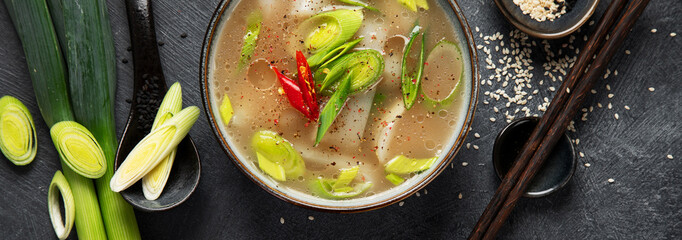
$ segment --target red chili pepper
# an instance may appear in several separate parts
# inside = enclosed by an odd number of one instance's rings
[[[305,104],[303,99],[303,95],[299,86],[291,79],[287,77],[278,71],[277,67],[271,66],[272,70],[275,72],[282,87],[291,105],[296,109],[305,115],[306,117],[311,118],[310,112],[308,108]]]
[[[307,106],[310,111],[310,119],[315,122],[319,116],[319,106],[317,101],[317,97],[315,91],[314,82],[311,70],[307,61],[305,57],[301,51],[297,51],[296,55],[298,74],[298,80],[301,91],[304,99]]]

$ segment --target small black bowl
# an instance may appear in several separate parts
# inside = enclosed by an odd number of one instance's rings
[[[577,160],[574,148],[568,135],[564,135],[558,142],[542,166],[526,189],[525,197],[534,198],[546,196],[558,190],[567,184],[574,173]],[[493,151],[493,163],[497,176],[502,180],[517,158],[524,144],[529,138],[531,133],[539,121],[539,117],[528,117],[514,120],[500,132],[495,141]]]

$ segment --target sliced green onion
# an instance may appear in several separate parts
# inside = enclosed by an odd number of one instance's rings
[[[48,190],[48,209],[50,218],[57,237],[62,240],[68,237],[73,226],[75,218],[75,211],[76,211],[74,198],[69,184],[61,171],[58,170],[54,175]],[[64,223],[62,220],[62,216],[60,211],[59,196],[60,194],[62,198],[65,212],[64,215]]]
[[[224,94],[224,96],[221,104],[219,110],[222,121],[225,125],[226,126],[228,126],[234,113],[234,111],[230,100],[227,94]]]
[[[359,6],[375,12],[380,12],[378,9],[373,7],[362,1],[358,0],[339,0],[340,2],[356,6]]]
[[[310,68],[315,69],[319,67],[323,67],[328,64],[332,62],[348,52],[353,49],[353,47],[363,40],[365,38],[361,38],[348,42],[338,47],[329,50],[324,53],[326,54],[316,54],[307,59],[309,64]]]
[[[385,168],[386,172],[390,173],[403,175],[404,174],[416,173],[421,172],[430,168],[436,161],[439,158],[437,157],[422,159],[416,159],[408,158],[403,155],[399,155],[386,163]]]
[[[0,149],[7,159],[16,165],[21,166],[31,163],[35,158],[37,150],[37,140],[34,122],[30,113],[24,104],[16,98],[9,96],[0,97]]]
[[[459,88],[461,81],[464,77],[462,57],[462,52],[457,44],[446,40],[441,40],[430,52],[426,62],[429,63],[425,68],[426,79],[432,79],[429,81],[446,81],[452,79],[438,79],[433,77],[429,78],[429,69],[434,68],[434,74],[444,74],[450,77],[454,77],[455,74],[445,72],[443,73],[442,68],[438,65],[445,64],[451,65],[455,62],[458,62],[462,70],[458,77],[457,82],[453,88],[448,93],[445,97],[432,96],[432,92],[424,89],[422,85],[421,91],[424,97],[424,103],[431,108],[438,106],[446,106],[454,100],[455,93]],[[435,91],[436,95],[441,92],[437,88]]]
[[[338,88],[330,98],[320,113],[319,120],[319,125],[317,131],[316,140],[314,145],[317,146],[321,141],[323,137],[338,115],[342,110],[345,104],[348,97],[350,91],[352,72],[343,80]]]
[[[329,68],[318,69],[315,75],[316,87],[319,87],[319,92],[325,95],[330,95],[338,86],[339,82],[349,76],[351,77],[350,94],[357,94],[375,85],[380,79],[384,69],[384,59],[380,52],[370,49],[347,54],[330,64]]]
[[[243,38],[244,42],[242,48],[238,66],[239,71],[243,70],[246,66],[250,65],[250,62],[254,51],[257,45],[257,42],[262,24],[262,15],[260,11],[256,10],[250,14],[247,18],[247,26],[246,33]]]
[[[332,185],[332,189],[339,189],[347,187],[355,178],[356,177],[359,170],[359,166],[357,166],[347,169],[342,169],[341,172],[338,177],[334,184]]]
[[[142,187],[145,198],[149,200],[155,200],[159,198],[166,184],[176,155],[177,149],[175,149],[149,173],[143,177],[142,183]],[[171,86],[165,96],[159,108],[152,127],[152,131],[161,126],[170,119],[182,109],[182,92],[180,84],[177,82]]]
[[[427,0],[398,0],[399,4],[400,3],[407,8],[412,11],[415,12],[419,9],[417,8],[422,8],[426,10],[429,10],[429,6],[427,2]]]
[[[295,150],[292,144],[280,136],[276,133],[271,131],[264,130],[256,133],[252,138],[251,144],[257,155],[260,168],[269,175],[279,181],[285,181],[288,179],[294,179],[304,175],[305,169],[305,164],[299,152]],[[282,170],[284,171],[284,175],[282,175]]]
[[[425,36],[426,35],[422,34],[422,39],[420,51],[418,64],[416,73],[410,74],[408,71],[407,62],[412,45],[417,36],[421,31],[421,27],[417,24],[413,29],[409,35],[410,39],[405,49],[402,61],[401,76],[401,83],[403,97],[405,108],[409,110],[413,105],[417,98],[422,79],[423,74],[424,62],[424,52]]]
[[[357,10],[341,9],[320,13],[308,19],[302,23],[300,28],[305,37],[304,43],[306,48],[311,52],[315,54],[327,55],[327,51],[322,51],[333,49],[348,41],[357,32],[361,25],[364,17],[361,10]],[[314,58],[315,56],[310,57]]]
[[[84,177],[95,179],[101,177],[106,172],[106,159],[100,145],[91,132],[79,123],[71,121],[63,121],[56,124],[49,130],[54,144],[57,150],[64,161],[73,171]]]
[[[395,174],[391,173],[385,176],[385,178],[391,182],[393,184],[397,186],[398,185],[402,184],[405,180],[405,179]]]
[[[322,198],[335,200],[339,200],[354,197],[359,195],[369,189],[373,185],[371,182],[367,182],[358,184],[353,187],[338,189],[342,191],[335,191],[332,187],[334,180],[320,178],[312,181],[309,186],[312,192],[318,196]]]
[[[116,171],[110,182],[111,191],[118,192],[125,190],[146,175],[172,152],[185,137],[197,119],[199,114],[199,108],[192,106],[184,109],[179,112],[162,125],[152,131],[136,145]]]

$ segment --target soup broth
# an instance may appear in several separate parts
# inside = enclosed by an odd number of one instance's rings
[[[359,171],[350,186],[371,182],[371,188],[352,198],[368,197],[397,187],[387,179],[386,163],[398,156],[403,155],[408,158],[421,159],[437,157],[442,161],[462,129],[469,105],[471,86],[467,58],[439,59],[424,64],[424,76],[419,97],[408,111],[405,106],[401,89],[401,64],[408,36],[417,21],[425,34],[425,59],[442,39],[460,46],[463,38],[449,17],[438,3],[429,0],[430,9],[413,12],[395,0],[367,1],[382,12],[344,5],[337,1],[326,0],[318,1],[303,0],[295,1],[259,0],[255,1],[241,1],[232,6],[230,17],[221,24],[210,65],[210,87],[212,108],[217,110],[224,95],[229,96],[234,112],[229,124],[220,127],[232,150],[245,164],[252,164],[258,169],[258,160],[250,140],[258,131],[269,130],[286,139],[301,156],[305,164],[305,171],[302,177],[276,182],[278,187],[315,195],[310,189],[310,182],[316,179],[337,179],[342,169],[359,166]],[[350,9],[363,12],[364,18],[361,26],[352,39],[365,38],[352,50],[372,49],[380,51],[384,59],[384,69],[378,82],[362,92],[350,96],[318,146],[314,146],[319,123],[310,120],[292,107],[282,90],[275,73],[268,65],[272,64],[296,80],[296,50],[302,51],[310,58],[299,26],[306,20],[318,13],[339,9]],[[249,14],[259,10],[262,15],[262,25],[250,65],[242,71],[238,69]],[[407,62],[413,66],[417,64],[421,40],[420,36],[414,43]],[[451,95],[447,104],[433,104],[425,99],[425,95],[439,101]],[[319,95],[319,106],[323,108],[330,97]],[[411,179],[420,173],[399,175],[405,179]]]

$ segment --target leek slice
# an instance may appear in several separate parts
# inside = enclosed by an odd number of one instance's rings
[[[94,179],[101,177],[106,172],[106,159],[100,145],[91,132],[79,123],[71,121],[62,121],[52,126],[50,133],[54,144],[58,152],[66,164],[75,172],[84,177]]]
[[[347,188],[340,189],[341,191],[335,191],[332,187],[334,180],[325,179],[319,178],[321,179],[316,179],[311,182],[310,185],[311,192],[322,198],[330,199],[335,200],[339,200],[354,197],[359,195],[369,189],[373,184],[370,182],[361,183],[349,188],[354,189],[345,193],[344,191],[351,189]]]
[[[307,59],[310,67],[314,69],[318,67],[323,67],[328,64],[332,62],[348,52],[356,45],[365,38],[360,38],[349,42],[348,42],[340,46],[325,52],[325,54],[318,54],[314,55]]]
[[[385,176],[385,178],[391,182],[393,184],[397,186],[398,185],[402,184],[405,180],[405,179],[395,174],[391,173]]]
[[[402,59],[401,78],[401,85],[404,103],[407,110],[411,108],[415,102],[417,98],[423,75],[424,61],[425,34],[422,34],[422,39],[418,63],[416,72],[411,74],[408,71],[407,62],[413,42],[420,33],[422,28],[417,24],[413,29],[409,35],[410,39],[405,49],[404,54]]]
[[[54,175],[48,190],[48,209],[50,218],[57,237],[62,240],[68,237],[75,221],[75,201],[69,184],[61,171],[58,170]],[[62,221],[62,216],[60,211],[59,194],[62,196],[65,213],[64,214],[64,221]]]
[[[429,6],[427,2],[427,0],[399,0],[397,1],[410,10],[414,12],[418,12],[418,8],[422,8],[425,10],[429,10]]]
[[[400,174],[400,175],[420,172],[429,169],[436,161],[439,157],[435,157],[423,159],[414,159],[408,158],[403,155],[399,155],[386,163],[385,168],[386,172],[396,174]]]
[[[336,190],[339,189],[348,187],[348,186],[355,178],[356,177],[359,170],[359,166],[357,166],[347,169],[342,169],[341,172],[338,177],[334,184],[332,185],[332,189]]]
[[[275,179],[279,181],[285,181],[288,179],[293,179],[304,175],[305,169],[305,164],[299,152],[295,150],[292,144],[274,132],[265,130],[263,130],[256,133],[252,138],[251,144],[257,155],[260,168]],[[281,171],[285,171],[283,177]]]
[[[230,100],[227,94],[224,94],[224,96],[221,104],[219,108],[220,115],[223,123],[227,126],[228,126],[234,113],[234,111]]]
[[[165,123],[154,130],[137,144],[119,167],[112,178],[110,184],[111,191],[118,192],[125,190],[146,175],[173,151],[175,150],[177,146],[185,137],[197,119],[199,114],[199,110],[196,106],[191,106],[180,111]]]
[[[338,115],[342,111],[343,107],[347,101],[350,90],[351,82],[351,72],[341,84],[335,93],[331,96],[329,100],[321,111],[319,118],[319,125],[317,130],[316,139],[314,146],[317,146],[321,141],[323,137]]]
[[[329,95],[337,89],[341,79],[345,79],[347,76],[351,78],[350,94],[356,94],[365,90],[375,85],[380,79],[384,69],[384,61],[383,57],[379,51],[368,49],[347,54],[330,64],[331,66],[328,68],[319,69],[315,75],[316,87],[319,87],[319,93],[325,95]]]
[[[238,66],[238,71],[242,70],[248,65],[249,65],[255,49],[257,45],[257,41],[259,36],[262,25],[262,15],[260,11],[256,10],[250,14],[247,18],[247,26],[246,33],[243,38],[244,42],[242,48]]]
[[[24,104],[16,98],[9,96],[0,97],[0,149],[6,158],[16,165],[21,166],[31,163],[35,158],[37,150],[37,139],[34,122],[30,113]]]
[[[462,54],[461,50],[457,44],[446,40],[441,40],[430,52],[426,62],[430,64],[424,68],[431,68],[440,69],[439,64],[451,64],[454,62],[459,62],[460,68],[462,70],[458,77],[457,82],[450,92],[444,97],[431,96],[429,91],[424,90],[422,85],[421,91],[424,97],[424,102],[428,107],[433,108],[437,106],[446,106],[451,103],[455,98],[455,93],[459,88],[464,77]],[[432,77],[431,81],[444,81],[450,79],[436,79]],[[436,74],[440,74],[442,70],[436,72]],[[425,77],[428,79],[429,75]]]
[[[358,10],[341,9],[320,13],[308,19],[302,23],[299,32],[303,33],[305,37],[304,43],[306,48],[314,55],[309,58],[321,58],[317,55],[325,56],[331,50],[341,45],[349,40],[359,29],[362,23],[364,17],[362,11]]]
[[[153,170],[143,177],[142,183],[142,187],[144,195],[147,200],[155,200],[159,198],[167,182],[177,151],[177,149],[173,149],[169,155],[156,166]],[[159,108],[152,127],[152,131],[165,123],[182,109],[182,92],[180,84],[177,82],[171,86],[165,96]]]
[[[340,2],[345,3],[350,5],[359,6],[375,12],[380,12],[378,9],[373,7],[362,1],[358,0],[339,0]]]

